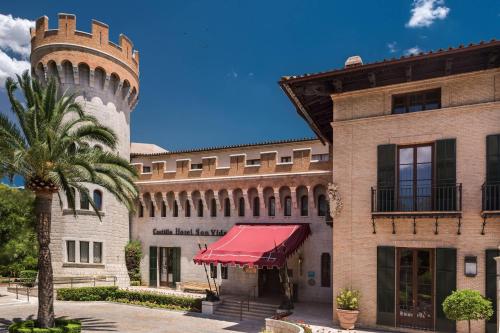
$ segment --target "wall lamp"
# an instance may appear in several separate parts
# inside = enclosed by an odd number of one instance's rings
[[[477,257],[475,256],[466,256],[464,260],[464,272],[466,277],[475,277],[477,274]]]

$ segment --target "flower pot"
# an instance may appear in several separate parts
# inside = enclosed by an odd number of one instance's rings
[[[349,330],[354,329],[359,313],[359,311],[357,310],[348,310],[336,309],[340,324],[341,328]]]

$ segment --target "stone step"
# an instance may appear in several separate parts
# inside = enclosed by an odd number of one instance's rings
[[[261,303],[253,301],[250,301],[250,307],[256,307],[264,309],[270,309],[275,310],[279,305],[277,304]],[[230,305],[239,306],[240,305],[240,301],[236,299],[223,299],[223,303],[221,304],[226,304]],[[247,306],[247,301],[243,301],[244,306]]]
[[[242,316],[243,321],[244,320],[263,320],[266,318],[272,317],[272,315],[266,316],[261,315],[257,315],[246,312],[247,313],[244,312]],[[231,311],[232,312],[226,311],[217,311],[213,314],[220,316],[235,318],[239,319],[240,317],[240,313]]]
[[[243,300],[243,308],[241,308],[241,304],[239,299],[227,298],[217,307],[214,313],[215,315],[231,317],[238,318],[242,317],[242,319],[247,320],[262,320],[274,316],[278,307],[277,304],[262,303],[253,301],[250,301],[250,309],[247,302]],[[242,311],[242,314],[239,313]]]
[[[249,312],[247,308],[243,308],[243,313],[248,313],[265,317],[268,317],[273,315],[277,312],[274,310],[270,310],[254,309],[250,308]],[[219,306],[216,311],[224,311],[229,312],[240,313],[240,308],[229,307],[225,306]]]

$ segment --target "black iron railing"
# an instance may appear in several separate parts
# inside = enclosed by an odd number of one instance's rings
[[[482,211],[500,211],[500,182],[493,183],[484,183],[482,186]]]
[[[445,185],[429,185],[388,187],[371,187],[371,207],[372,213],[393,212],[440,212],[461,211],[462,207],[462,184],[449,184]]]

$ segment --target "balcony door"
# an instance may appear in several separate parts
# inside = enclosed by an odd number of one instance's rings
[[[397,189],[398,193],[398,211],[428,211],[432,210],[433,158],[433,145],[419,145],[417,146],[404,146],[398,148],[398,185]]]

